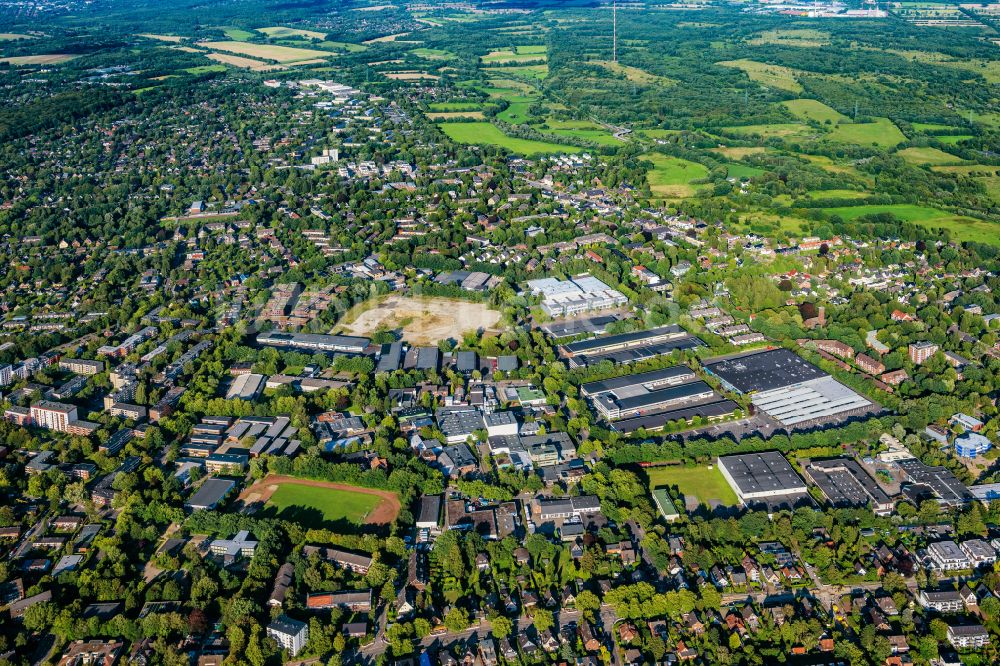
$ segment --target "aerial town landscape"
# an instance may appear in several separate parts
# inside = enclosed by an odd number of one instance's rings
[[[763,665],[978,666],[1000,658],[1000,4],[947,2],[506,0],[418,3],[251,0],[0,0],[0,363],[0,666],[503,666]]]

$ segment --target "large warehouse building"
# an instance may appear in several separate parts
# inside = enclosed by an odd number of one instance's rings
[[[553,278],[544,278],[527,281],[527,286],[533,294],[543,296],[542,307],[545,312],[553,317],[571,316],[585,312],[614,308],[627,305],[629,299],[624,295],[591,275],[580,275],[567,280],[560,280]]]
[[[849,458],[836,458],[824,460],[813,460],[803,467],[804,474],[813,481],[832,505],[838,507],[869,507],[875,512],[882,515],[889,515],[894,507],[894,502],[870,474],[866,472],[857,461]]]
[[[587,383],[581,386],[581,394],[589,398],[597,413],[617,431],[627,434],[642,429],[654,431],[661,429],[668,423],[674,421],[690,421],[696,417],[708,419],[719,419],[731,414],[739,407],[734,402],[724,399],[706,383],[698,379],[695,373],[685,365]]]
[[[752,394],[751,401],[757,409],[789,428],[803,428],[846,419],[866,412],[876,407],[873,403],[837,381],[822,370],[786,349],[774,349],[761,352],[755,352],[704,364],[706,370],[717,376],[726,388],[742,394]]]
[[[688,333],[678,325],[669,325],[648,330],[598,337],[571,343],[560,347],[561,356],[569,359],[570,368],[584,367],[608,360],[616,364],[625,364],[669,354],[676,349],[682,350],[695,348],[704,344],[700,339]]]
[[[719,469],[742,503],[746,505],[765,505],[769,508],[792,507],[802,503],[809,503],[808,489],[805,483],[795,472],[789,463],[778,451],[762,452],[719,457]]]

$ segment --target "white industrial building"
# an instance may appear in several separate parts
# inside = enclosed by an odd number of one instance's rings
[[[527,286],[533,294],[543,296],[542,309],[552,317],[570,316],[589,311],[616,308],[627,304],[629,299],[624,295],[591,275],[580,275],[567,280],[560,280],[553,278],[544,278],[527,281]]]
[[[829,376],[824,376],[819,378],[758,393],[752,397],[752,402],[757,408],[786,426],[792,426],[809,421],[822,419],[852,411],[866,409],[872,405],[868,400]]]

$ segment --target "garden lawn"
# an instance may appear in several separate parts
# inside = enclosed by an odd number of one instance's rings
[[[679,492],[686,497],[696,497],[701,504],[710,505],[712,502],[727,506],[734,506],[738,504],[738,498],[717,467],[707,467],[666,466],[645,469],[649,482],[650,490],[660,487],[672,487],[676,486]]]

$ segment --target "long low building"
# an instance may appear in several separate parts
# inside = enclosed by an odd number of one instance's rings
[[[750,398],[757,408],[786,426],[794,426],[852,413],[859,413],[872,407],[872,402],[828,376],[755,394]]]
[[[705,370],[718,377],[724,387],[735,392],[750,395],[753,405],[761,412],[789,428],[805,428],[862,414],[878,407],[874,403],[842,384],[822,370],[788,350],[783,348],[750,353],[704,363]]]
[[[592,397],[611,392],[623,397],[626,392],[643,392],[666,386],[672,386],[696,380],[696,374],[688,367],[681,365],[674,367],[612,378],[583,384],[580,388],[581,394],[586,397]]]
[[[561,347],[563,354],[570,357],[579,355],[596,354],[620,350],[632,347],[643,346],[674,339],[682,338],[690,335],[678,325],[668,325],[652,329],[598,337],[571,343]]]
[[[892,512],[895,504],[890,497],[862,467],[857,461],[849,458],[837,458],[825,460],[813,460],[803,467],[803,473],[817,486],[832,505],[836,507],[870,507],[877,513],[886,515]]]
[[[746,505],[761,503],[769,505],[795,505],[799,498],[808,498],[808,490],[806,484],[795,472],[784,456],[775,451],[732,455],[720,457],[718,461],[719,469],[742,503]]]
[[[706,421],[715,421],[732,416],[740,407],[736,402],[726,399],[720,399],[714,401],[701,403],[696,405],[645,415],[615,421],[610,424],[610,429],[626,435],[631,434],[641,429],[650,432],[655,432],[663,429],[670,422],[685,422],[690,424],[696,417],[701,418]]]
[[[321,351],[360,354],[365,353],[370,343],[370,338],[350,336],[301,333],[285,333],[273,331],[260,333],[256,338],[257,343],[261,345]]]
[[[189,508],[193,510],[210,510],[215,508],[232,490],[235,486],[235,481],[230,479],[212,478],[208,478],[204,482],[194,495],[189,498],[185,504]]]
[[[789,350],[781,348],[733,356],[704,363],[705,369],[718,377],[725,387],[740,394],[750,394],[777,389],[828,376],[821,369],[811,364]]]
[[[692,382],[643,392],[625,397],[620,397],[613,393],[609,392],[598,395],[593,402],[598,411],[605,419],[610,420],[642,415],[709,400],[715,396],[714,389],[703,381],[699,380]]]

